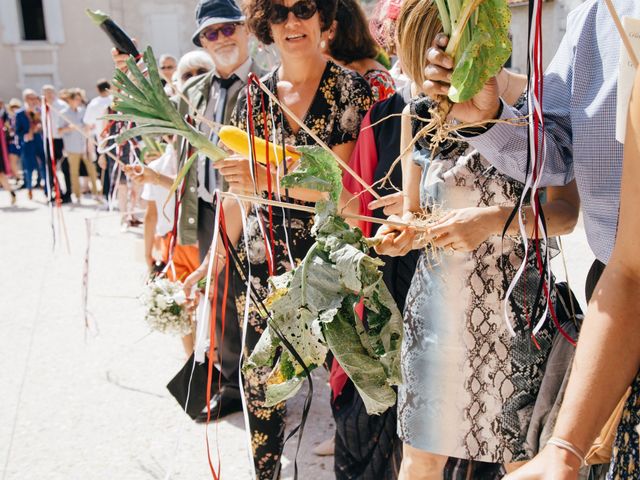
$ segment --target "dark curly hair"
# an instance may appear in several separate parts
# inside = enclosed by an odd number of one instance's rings
[[[274,0],[246,0],[244,3],[244,11],[247,19],[246,24],[251,32],[257,37],[259,41],[266,45],[272,44],[273,40],[270,23],[271,9]],[[331,26],[336,14],[338,0],[315,0],[320,18],[322,31],[328,30]]]
[[[379,52],[379,47],[369,30],[369,27],[365,13],[357,0],[338,0],[338,5],[336,17],[337,25],[334,39],[329,43],[329,52],[333,58],[345,64],[349,64],[355,61],[367,58],[375,59]]]

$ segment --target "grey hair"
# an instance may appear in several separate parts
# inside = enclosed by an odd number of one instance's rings
[[[28,89],[24,89],[22,93],[23,100],[26,100],[26,97],[33,95],[38,96],[37,92],[34,90],[30,88],[26,88]]]
[[[177,67],[177,77],[178,87],[181,88],[181,79],[184,73],[192,69],[203,68],[210,71],[216,68],[211,57],[209,54],[202,50],[192,50],[181,57]]]
[[[177,62],[177,58],[170,54],[162,54],[159,59],[158,63],[161,64],[163,61],[171,59],[172,60],[175,62]]]

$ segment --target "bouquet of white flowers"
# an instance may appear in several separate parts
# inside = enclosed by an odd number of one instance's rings
[[[184,307],[186,299],[181,282],[173,282],[165,278],[159,278],[157,277],[150,280],[146,285],[141,298],[147,309],[145,318],[151,329],[163,333],[167,333],[175,335],[188,335],[192,330],[190,315]]]

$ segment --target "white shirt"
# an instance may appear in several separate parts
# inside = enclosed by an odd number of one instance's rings
[[[175,198],[173,194],[167,203],[169,190],[161,186],[148,183],[144,185],[141,195],[141,198],[148,201],[152,201],[156,203],[157,213],[156,236],[164,236],[170,232],[173,228],[175,208]],[[167,145],[165,152],[162,156],[148,164],[148,167],[158,173],[173,177],[177,176],[177,158],[176,153],[172,145]]]
[[[58,133],[58,129],[67,124],[60,116],[60,113],[69,108],[69,105],[65,102],[58,98],[56,98],[51,106],[51,121],[52,135],[54,139],[60,139],[63,137]]]
[[[246,61],[233,72],[239,79],[228,89],[227,100],[237,93],[241,89],[246,85],[247,79],[251,69],[252,60],[249,56]],[[198,193],[198,197],[209,203],[213,202],[213,195],[205,187],[205,157],[201,154],[197,160]],[[216,74],[214,74],[214,79],[212,82],[210,95],[204,115],[208,119],[214,120],[214,116],[217,109],[217,105],[219,98],[219,86],[215,79]],[[214,191],[217,187],[216,183],[218,175],[213,170],[210,174],[210,190]],[[200,131],[211,138],[210,128],[205,122],[201,122],[199,126]],[[232,105],[227,104],[227,108],[231,108]],[[225,116],[229,113],[225,111]]]
[[[101,96],[94,97],[87,106],[83,120],[85,124],[94,126],[92,132],[94,136],[98,137],[105,127],[105,121],[99,119],[105,115],[106,115],[107,111],[113,100],[111,95],[103,97]]]

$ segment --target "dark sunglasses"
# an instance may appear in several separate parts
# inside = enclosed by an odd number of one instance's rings
[[[271,24],[281,24],[285,22],[291,11],[299,20],[309,20],[317,11],[317,5],[315,1],[311,0],[300,0],[290,7],[287,7],[281,4],[273,4],[270,19]]]
[[[182,82],[186,82],[188,80],[193,77],[202,75],[208,73],[208,70],[204,68],[198,68],[200,69],[185,72],[181,77]]]
[[[206,30],[199,35],[205,38],[209,41],[213,42],[217,41],[219,37],[219,33],[221,33],[226,37],[230,37],[234,35],[238,26],[242,23],[229,23],[215,29],[210,29]]]

